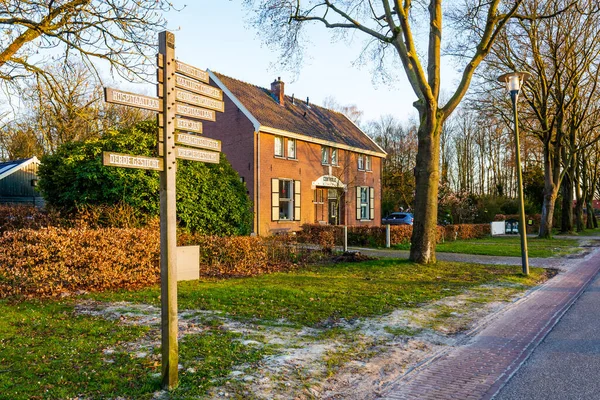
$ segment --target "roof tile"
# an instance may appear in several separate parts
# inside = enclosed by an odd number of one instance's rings
[[[214,72],[218,78],[263,126],[303,135],[318,139],[329,141],[366,150],[382,153],[384,152],[363,132],[343,114],[312,104],[307,106],[306,101],[302,101],[297,98],[292,103],[292,97],[285,95],[284,107],[280,105],[272,95],[270,90],[260,87]]]

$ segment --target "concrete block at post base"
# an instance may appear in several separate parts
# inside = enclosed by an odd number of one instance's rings
[[[177,246],[177,281],[198,280],[199,278],[199,246]]]

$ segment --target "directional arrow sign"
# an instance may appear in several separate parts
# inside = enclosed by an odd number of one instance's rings
[[[189,106],[183,104],[177,103],[176,106],[176,114],[177,114],[194,118],[212,121],[216,121],[216,115],[215,111]]]
[[[221,151],[221,142],[218,140],[211,139],[195,135],[181,134],[176,134],[175,139],[176,143],[190,146],[205,149],[217,151]]]
[[[189,77],[194,78],[206,83],[209,83],[209,74],[205,71],[179,61],[176,61],[176,72],[180,73]]]
[[[175,129],[181,131],[188,132],[203,133],[203,127],[202,122],[183,118],[175,117]],[[162,128],[163,126],[163,119],[162,114],[158,114],[157,122],[158,126]],[[162,141],[162,135],[160,139]]]
[[[179,101],[191,104],[218,111],[223,112],[224,110],[224,102],[199,95],[189,92],[184,90],[176,89],[176,97],[177,101]]]
[[[220,157],[220,153],[216,152],[180,147],[175,147],[176,152],[175,154],[177,158],[210,163],[219,163]]]
[[[202,123],[199,121],[195,121],[187,119],[181,118],[176,118],[175,123],[175,129],[190,132],[202,133],[203,131]]]
[[[146,96],[128,92],[126,92],[110,88],[105,88],[105,101],[111,103],[123,105],[155,111],[162,112],[162,105],[159,98]]]
[[[162,171],[163,169],[163,159],[149,157],[139,156],[117,153],[103,152],[103,165],[108,166],[142,169]]]
[[[207,96],[219,100],[223,100],[223,94],[222,90],[213,87],[182,76],[176,76],[175,84],[177,87],[188,90],[192,92]]]

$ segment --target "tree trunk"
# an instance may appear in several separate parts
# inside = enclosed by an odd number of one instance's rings
[[[554,158],[551,146],[545,146],[544,151],[544,195],[540,225],[539,236],[541,238],[551,238],[553,226],[555,205],[558,194],[559,187],[555,182],[555,177],[557,171],[554,170],[553,162]]]
[[[592,201],[589,200],[589,194],[585,196],[587,197],[586,204],[586,213],[587,217],[586,222],[586,229],[593,229],[595,220],[594,211],[592,205]]]
[[[572,180],[570,171],[564,175],[561,186],[562,198],[561,233],[571,233],[574,231],[573,226],[573,189]]]
[[[583,213],[584,199],[582,198],[581,185],[581,165],[578,161],[575,167],[575,179],[574,184],[576,201],[575,212],[575,216],[576,228],[577,232],[581,232],[584,230]]]
[[[416,187],[413,230],[411,241],[410,260],[422,264],[436,263],[435,248],[437,237],[437,219],[438,201],[440,136],[442,124],[436,117],[436,112],[428,112],[434,117],[428,117],[422,113],[418,134],[418,148],[415,171]]]
[[[553,221],[556,198],[557,196],[554,190],[549,194],[545,194],[543,202],[541,218],[539,234],[538,236],[541,238],[551,238],[552,236]]]

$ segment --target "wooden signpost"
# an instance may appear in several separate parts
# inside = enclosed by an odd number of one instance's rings
[[[102,163],[106,166],[147,169],[160,171],[160,191],[161,285],[162,379],[163,387],[171,389],[178,385],[178,361],[177,272],[176,217],[176,158],[211,163],[219,163],[222,142],[192,134],[204,132],[201,120],[216,121],[216,111],[224,112],[223,94],[221,90],[207,85],[210,81],[208,72],[179,61],[175,60],[175,38],[173,33],[166,31],[159,33],[159,53],[157,57],[157,97],[151,97],[109,88],[105,88],[105,101],[112,103],[141,108],[158,112],[159,139],[158,158],[104,152]],[[190,147],[175,146],[175,143]]]

